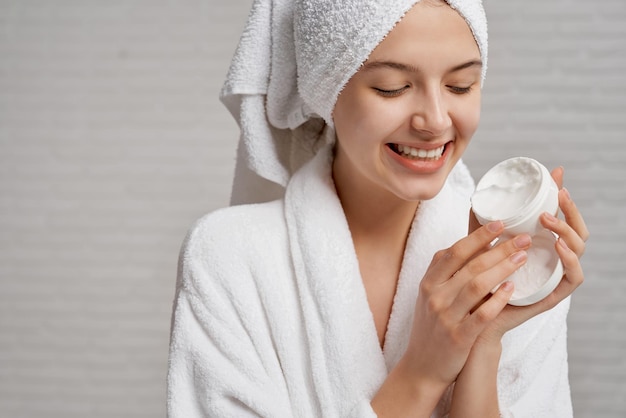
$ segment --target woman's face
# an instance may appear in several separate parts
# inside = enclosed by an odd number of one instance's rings
[[[479,123],[481,69],[480,52],[469,27],[460,15],[443,2],[435,4],[424,0],[414,6],[379,45],[360,69],[350,80],[338,98],[333,114],[337,137],[337,146],[333,175],[337,184],[374,193],[378,191],[409,201],[430,199],[440,191],[448,175],[465,150]]]

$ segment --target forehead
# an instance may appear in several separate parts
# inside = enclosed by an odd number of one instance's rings
[[[480,59],[480,51],[470,28],[464,18],[456,11],[444,2],[421,1],[414,5],[372,52],[367,61],[404,58],[426,54],[431,56],[435,59],[441,59],[447,56],[462,59]]]

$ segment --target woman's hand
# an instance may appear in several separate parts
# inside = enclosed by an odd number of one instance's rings
[[[372,405],[377,412],[387,411],[389,416],[396,416],[395,410],[407,412],[397,405],[414,403],[413,416],[429,416],[445,389],[459,377],[454,393],[453,404],[454,416],[498,416],[496,381],[501,339],[504,333],[540,313],[552,308],[572,293],[582,282],[584,278],[579,260],[585,249],[585,242],[589,234],[582,217],[565,188],[559,191],[559,206],[566,220],[558,220],[545,214],[540,218],[543,225],[560,236],[556,248],[564,267],[564,277],[558,286],[548,297],[533,305],[522,307],[507,305],[513,291],[513,283],[505,282],[492,295],[490,291],[526,262],[526,250],[531,244],[529,235],[523,234],[492,247],[491,242],[503,232],[502,222],[493,222],[481,227],[472,213],[470,223],[470,234],[447,249],[436,254],[421,282],[409,345],[404,355],[373,399]],[[561,189],[563,169],[553,170],[553,177]],[[481,367],[467,367],[468,363]]]
[[[421,283],[415,311],[414,322],[408,349],[402,360],[404,366],[423,381],[445,388],[454,381],[464,365],[475,340],[500,313],[511,297],[513,288],[510,283],[502,286],[490,297],[492,290],[525,262],[527,249],[532,241],[526,233],[491,248],[490,243],[503,232],[503,224],[498,221],[481,227],[449,248],[436,253]]]
[[[555,290],[544,299],[532,305],[519,307],[515,306],[506,306],[498,316],[485,330],[479,339],[484,342],[498,344],[504,333],[537,315],[552,308],[574,292],[577,287],[584,281],[584,276],[580,262],[580,258],[585,250],[585,241],[589,238],[589,233],[583,218],[566,189],[562,188],[563,180],[563,168],[560,167],[552,171],[552,175],[559,188],[559,207],[564,216],[564,220],[559,219],[547,213],[542,214],[540,220],[543,226],[560,236],[555,246],[564,268],[564,276]],[[478,223],[472,213],[470,219],[470,231],[476,228]]]
[[[481,416],[479,417],[499,416],[497,396],[497,373],[501,348],[501,339],[504,333],[542,312],[551,309],[568,296],[583,282],[584,277],[579,260],[585,249],[585,242],[589,235],[585,222],[566,189],[562,189],[563,168],[553,170],[552,175],[559,188],[559,206],[564,215],[565,220],[560,220],[546,213],[541,216],[542,225],[560,236],[555,247],[561,259],[565,274],[556,289],[546,298],[530,306],[505,306],[495,319],[488,325],[477,339],[471,351],[467,361],[456,382],[452,403],[450,417],[456,417]],[[479,225],[472,212],[470,216],[470,231],[475,230]]]
[[[436,253],[421,283],[408,347],[404,355],[389,375],[372,401],[372,407],[381,417],[410,416],[430,416],[445,390],[458,376],[465,364],[478,336],[498,317],[512,295],[513,287],[510,283],[503,285],[491,296],[491,291],[526,261],[526,250],[530,245],[530,237],[525,233],[492,248],[489,244],[503,232],[503,223],[498,221],[479,228],[447,249]]]

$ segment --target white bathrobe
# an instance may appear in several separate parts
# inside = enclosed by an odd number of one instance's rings
[[[172,418],[221,417],[376,417],[369,402],[407,347],[419,282],[436,251],[451,245],[466,234],[470,195],[474,185],[465,165],[458,164],[442,190],[434,199],[422,202],[414,221],[408,241],[384,345],[381,350],[359,271],[357,258],[347,223],[331,178],[331,152],[325,148],[291,178],[284,199],[268,203],[230,207],[205,216],[193,226],[182,248],[171,339],[168,381],[168,416]],[[542,418],[572,416],[566,357],[566,315],[570,304],[567,300],[554,309],[531,320],[505,335],[498,379],[500,403],[503,416]],[[445,416],[449,407],[449,391],[443,398],[433,416]]]

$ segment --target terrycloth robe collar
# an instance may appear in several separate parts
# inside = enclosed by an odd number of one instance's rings
[[[371,398],[407,348],[419,283],[436,251],[447,247],[466,234],[470,194],[474,183],[462,162],[454,169],[442,191],[433,199],[422,202],[414,219],[406,247],[383,350],[379,344],[372,314],[369,308],[350,231],[331,176],[332,152],[328,146],[292,177],[285,194],[285,212],[291,252],[310,351],[309,355],[314,366],[313,384],[320,400],[358,399],[360,394]]]

